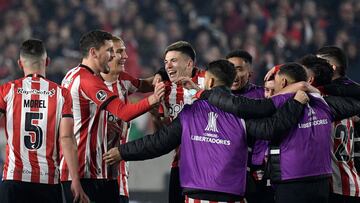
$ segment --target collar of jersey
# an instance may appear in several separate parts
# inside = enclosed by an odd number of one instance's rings
[[[90,67],[83,64],[79,64],[78,67],[82,67],[86,69],[92,73],[93,75],[94,73],[94,72]]]
[[[39,74],[30,74],[25,77],[36,77],[45,78],[45,77]]]

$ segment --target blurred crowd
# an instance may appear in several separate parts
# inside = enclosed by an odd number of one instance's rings
[[[288,61],[293,61],[307,53],[312,53],[324,45],[335,45],[344,49],[347,54],[349,64],[348,75],[356,81],[360,81],[360,1],[316,0],[166,0],[45,0],[0,0],[0,84],[21,75],[17,65],[19,43],[30,37],[35,37],[46,41],[48,53],[52,60],[47,77],[59,83],[65,72],[79,63],[78,41],[82,34],[92,29],[102,29],[122,36],[125,41],[129,58],[127,62],[127,69],[133,76],[142,76],[151,74],[164,65],[162,55],[166,46],[177,40],[186,40],[193,44],[197,53],[197,66],[202,67],[209,61],[223,57],[232,49],[241,48],[247,50],[254,58],[255,76],[252,78],[253,82],[261,83],[264,74],[271,66]]]
[[[222,58],[230,51],[236,49],[243,49],[249,52],[253,57],[254,74],[251,79],[256,84],[262,84],[264,74],[274,65],[296,60],[307,53],[313,53],[324,45],[335,45],[343,49],[348,57],[348,65],[347,76],[360,83],[360,0],[206,0],[49,0],[0,0],[0,84],[18,77],[22,76],[22,72],[18,67],[17,62],[20,42],[32,37],[45,41],[51,61],[46,77],[60,84],[65,73],[80,62],[79,43],[80,36],[91,29],[103,29],[123,38],[127,47],[128,60],[126,66],[128,72],[135,77],[143,77],[151,75],[157,70],[163,66],[163,52],[168,45],[179,40],[189,41],[195,48],[197,55],[196,65],[201,68],[214,59]],[[132,129],[145,130],[135,122]],[[0,135],[4,135],[2,131],[3,125],[0,120]],[[0,146],[4,146],[4,136],[0,140]],[[142,119],[140,124],[146,123]]]

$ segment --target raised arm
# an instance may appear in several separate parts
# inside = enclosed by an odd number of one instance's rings
[[[303,113],[304,106],[308,101],[309,99],[305,92],[301,91],[298,91],[295,96],[295,97],[290,99],[281,107],[270,117],[259,119],[253,119],[245,121],[248,136],[257,138],[258,139],[264,139],[268,140],[275,139],[281,139],[284,134],[289,130],[297,124],[299,119]]]
[[[331,96],[327,96],[323,98],[325,99],[325,100],[328,104],[334,117],[334,120],[340,120],[354,116],[360,114],[360,100],[354,98],[346,97]]]
[[[181,141],[182,127],[179,119],[177,117],[169,126],[165,126],[158,131],[153,134],[147,135],[137,140],[121,145],[117,148],[113,148],[103,155],[105,161],[111,164],[117,163],[117,162],[122,160],[129,161],[133,161],[150,159],[158,157],[168,153],[175,148],[180,145]]]
[[[124,121],[129,121],[146,112],[150,110],[151,106],[158,103],[163,96],[165,92],[164,84],[162,83],[158,83],[155,87],[154,93],[148,97],[136,103],[130,103],[126,104],[119,99],[120,98],[114,97],[114,98],[104,105],[104,109],[110,112],[115,115],[119,118]]]
[[[322,87],[322,91],[326,94],[334,96],[352,97],[360,100],[360,85],[355,83],[351,84],[330,84]]]
[[[271,99],[251,99],[241,96],[237,96],[233,95],[229,92],[225,91],[223,87],[222,88],[216,87],[211,90],[207,90],[202,93],[201,98],[206,99],[207,98],[210,103],[221,109],[226,112],[232,113],[242,118],[246,119],[257,118],[261,118],[272,115],[276,110],[275,106]]]

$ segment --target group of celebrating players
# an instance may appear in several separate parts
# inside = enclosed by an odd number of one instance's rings
[[[3,179],[0,185],[0,202],[129,202],[127,161],[151,159],[166,154],[175,149],[175,155],[170,174],[169,203],[236,202],[275,202],[279,203],[298,202],[360,202],[360,138],[358,130],[360,109],[360,86],[345,76],[347,65],[346,56],[340,48],[331,46],[323,47],[314,55],[307,55],[297,61],[274,66],[265,77],[265,87],[250,84],[252,56],[244,50],[235,50],[226,55],[226,59],[219,59],[209,63],[205,70],[195,67],[196,57],[194,49],[188,42],[178,41],[168,46],[164,52],[164,68],[159,70],[154,76],[144,79],[135,78],[125,72],[126,48],[122,39],[105,31],[95,30],[84,34],[80,40],[81,64],[67,72],[60,86],[45,78],[46,66],[50,63],[42,40],[30,39],[22,43],[18,65],[24,72],[25,77],[0,85],[0,112],[5,121],[5,133],[7,140]],[[158,120],[160,128],[153,134],[128,143],[128,134],[131,120],[150,110]],[[154,93],[136,103],[129,103],[128,96],[135,92]]]

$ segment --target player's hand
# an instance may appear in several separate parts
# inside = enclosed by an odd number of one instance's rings
[[[295,95],[294,98],[296,100],[303,104],[305,104],[309,101],[309,97],[308,96],[304,91],[300,90],[298,90]]]
[[[162,82],[160,82],[156,84],[154,89],[154,93],[148,97],[150,105],[152,105],[156,104],[162,100],[165,94],[165,84]]]
[[[267,81],[278,72],[281,65],[277,65],[275,66],[268,71],[264,78],[264,81]]]
[[[108,121],[107,125],[108,127],[108,131],[109,133],[122,134],[122,130],[117,122],[114,122]]]
[[[176,83],[181,82],[183,87],[187,89],[191,89],[200,90],[199,86],[194,83],[190,77],[180,77],[173,82]]]
[[[104,159],[106,163],[112,165],[117,163],[121,161],[122,160],[119,150],[119,148],[115,147],[113,148],[112,148],[107,152],[103,155],[103,159]]]
[[[155,74],[152,82],[152,84],[154,87],[157,83],[162,82],[162,78],[160,74]]]
[[[88,197],[84,191],[83,190],[80,182],[78,178],[77,180],[72,180],[71,186],[71,190],[74,198],[73,201],[75,203],[79,202],[80,203],[89,203],[90,201]]]

